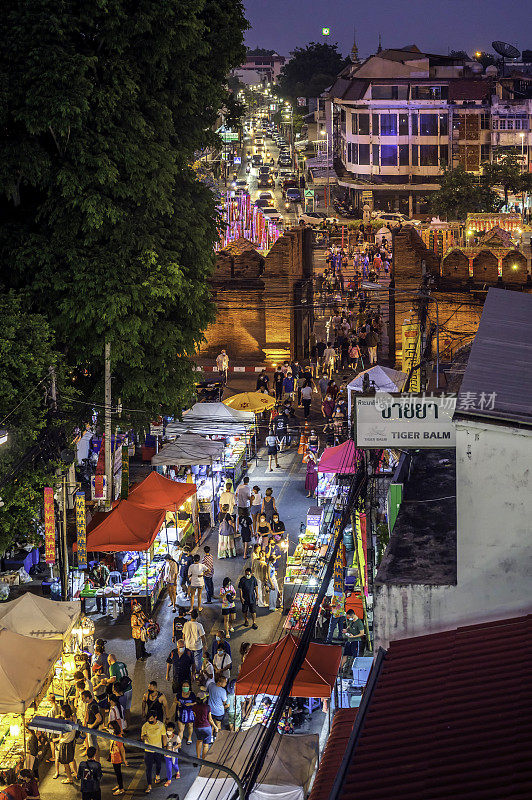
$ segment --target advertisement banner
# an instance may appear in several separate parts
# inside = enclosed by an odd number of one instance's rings
[[[107,483],[106,476],[102,474],[97,474],[91,477],[91,494],[92,500],[107,500]]]
[[[408,374],[412,366],[420,363],[421,348],[420,331],[418,321],[413,322],[406,318],[402,325],[402,371]],[[409,386],[410,391],[415,392],[421,391],[421,371],[419,366],[411,374]]]
[[[85,569],[87,565],[86,534],[86,518],[85,495],[84,491],[80,491],[75,493],[75,511],[76,521],[77,543],[77,560],[79,569]]]
[[[453,416],[456,404],[456,395],[450,395],[434,397],[422,395],[407,394],[395,397],[384,393],[378,393],[373,397],[356,397],[356,445],[361,448],[382,448],[421,449],[450,448],[456,446],[456,434]]]
[[[341,540],[334,563],[333,574],[333,584],[335,592],[344,592],[345,572],[346,562],[345,545]],[[341,519],[339,516],[335,519],[333,532],[334,542],[340,535],[340,527]]]
[[[366,595],[368,594],[367,552],[367,539],[366,514],[356,511],[356,563],[358,567],[360,584],[363,588]]]
[[[44,516],[45,538],[45,559],[46,563],[51,564],[55,563],[56,557],[56,538],[55,521],[54,498],[54,493],[53,489],[49,487],[44,487]]]
[[[129,447],[126,445],[122,447],[122,472],[121,495],[121,499],[127,499],[129,492]]]

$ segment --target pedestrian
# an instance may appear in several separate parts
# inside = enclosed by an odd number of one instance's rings
[[[377,348],[379,341],[378,334],[371,330],[365,337],[365,343],[367,347],[368,351],[369,365],[371,366],[377,364]]]
[[[264,548],[266,543],[268,539],[271,534],[272,530],[271,526],[267,519],[265,514],[263,512],[260,516],[259,522],[257,530],[257,534],[260,539],[259,545]]]
[[[246,567],[244,575],[240,580],[238,584],[238,588],[240,592],[240,598],[242,605],[242,611],[244,615],[244,625],[249,626],[248,618],[250,615],[252,622],[252,628],[256,630],[258,626],[256,624],[256,613],[255,608],[257,600],[257,581],[252,572],[250,567]]]
[[[224,625],[224,629],[226,637],[229,638],[231,633],[234,629],[233,624],[236,618],[236,607],[235,605],[236,591],[229,577],[224,578],[222,586],[220,590],[220,595],[222,602],[222,614]]]
[[[90,691],[86,690],[82,692],[82,699],[84,706],[83,726],[97,731],[103,722],[103,714],[97,702]],[[86,752],[88,755],[88,749],[92,747],[98,755],[98,741],[95,734],[86,734]],[[99,756],[97,755],[98,761]]]
[[[71,784],[77,772],[75,758],[76,731],[63,731],[54,741],[55,757],[55,770],[54,779],[58,779],[60,774],[59,768],[62,764],[65,768],[66,779],[61,782],[67,784]],[[75,722],[72,709],[69,703],[65,702],[61,706],[61,716],[67,722]]]
[[[228,697],[226,689],[228,681],[228,677],[220,673],[215,681],[210,686],[208,692],[209,705],[214,722],[218,731],[223,727],[224,718],[228,707]]]
[[[92,667],[97,666],[105,677],[109,677],[108,655],[105,651],[106,640],[98,638],[95,643],[94,652],[91,665]]]
[[[266,518],[270,525],[273,519],[273,515],[277,510],[272,488],[267,488],[263,500],[262,505],[261,512]]]
[[[177,725],[177,740],[178,750],[181,745],[184,736],[186,736],[187,744],[192,744],[192,735],[194,718],[193,707],[196,701],[196,696],[191,690],[191,686],[189,681],[184,681],[179,693],[176,696],[176,707],[175,718]]]
[[[96,748],[93,746],[88,746],[86,754],[86,759],[80,762],[77,773],[77,778],[80,783],[80,788],[82,800],[101,800],[101,791],[100,784],[102,777],[102,771],[101,764],[96,759]]]
[[[257,582],[257,603],[258,607],[265,607],[265,605],[262,601],[263,591],[263,579],[265,576],[263,552],[260,544],[256,544],[253,549],[251,567],[252,573]]]
[[[331,394],[327,393],[322,403],[322,412],[325,419],[330,423],[335,406],[334,400]]]
[[[346,623],[345,608],[345,594],[339,590],[339,592],[335,591],[331,601],[331,614],[327,636],[326,643],[330,644],[337,627],[338,629],[338,634],[339,638],[342,638],[343,629]]]
[[[103,589],[107,586],[110,572],[108,567],[102,562],[97,562],[90,572],[90,580],[93,586],[98,589]],[[104,592],[100,595],[96,594],[96,601],[97,611],[102,614],[106,614],[107,602]]]
[[[326,374],[322,372],[318,381],[318,385],[322,399],[323,400],[327,394],[327,390],[329,383],[329,378]]]
[[[152,654],[145,650],[146,628],[147,618],[142,610],[141,605],[133,599],[132,604],[131,625],[132,637],[135,643],[136,660],[140,659],[144,660]]]
[[[315,430],[311,429],[308,439],[307,446],[308,450],[316,455],[319,451],[319,437]]]
[[[350,367],[357,373],[359,366],[359,362],[361,358],[361,354],[360,349],[357,343],[354,340],[350,345],[348,352]]]
[[[116,776],[117,784],[112,790],[113,795],[120,795],[124,793],[123,783],[122,766],[128,766],[123,742],[112,741],[110,744],[109,758]],[[109,723],[109,730],[116,736],[122,736],[122,732],[119,724],[116,720]]]
[[[225,486],[225,491],[221,493],[219,500],[219,511],[222,513],[223,507],[227,505],[229,513],[234,516],[236,504],[236,496],[232,489],[232,484],[230,481],[226,481]]]
[[[251,643],[249,642],[243,642],[240,646],[239,650],[241,661],[241,663],[243,663],[249,652],[251,648]]]
[[[145,693],[142,700],[142,716],[146,721],[152,713],[156,716],[157,720],[164,723],[168,716],[168,707],[166,698],[164,694],[158,690],[157,682],[154,680],[149,683],[148,689]]]
[[[327,375],[331,378],[334,371],[336,356],[336,352],[333,346],[332,342],[328,342],[327,347],[324,353],[324,361],[325,371]]]
[[[238,513],[237,524],[238,524],[241,515],[248,514],[251,503],[251,488],[249,485],[249,477],[245,476],[242,481],[242,482],[238,487],[236,492],[237,506],[237,515]]]
[[[318,484],[318,477],[316,457],[314,453],[310,451],[307,454],[308,458],[307,463],[305,483],[305,488],[307,492],[306,497],[309,498],[313,498],[315,494]]]
[[[307,420],[310,415],[311,404],[313,391],[312,386],[305,382],[305,384],[301,390],[301,401],[303,406],[304,412],[304,419]]]
[[[159,721],[154,713],[150,712],[148,719],[143,725],[141,729],[141,741],[148,745],[160,748],[165,748],[166,744],[166,729],[162,722]],[[152,783],[153,769],[155,766],[155,783],[159,783],[161,779],[160,776],[162,765],[162,755],[158,753],[146,750],[144,756],[146,779],[146,786],[145,793],[150,793],[152,789]]]
[[[295,383],[293,375],[291,371],[288,371],[283,381],[283,394],[284,398],[294,399],[294,391]]]
[[[275,611],[277,606],[277,602],[279,594],[279,588],[277,579],[276,564],[276,559],[272,557],[268,559],[267,565],[269,586],[269,611]]]
[[[197,678],[198,684],[201,689],[208,690],[210,683],[214,681],[214,669],[211,658],[209,657],[208,653],[203,652],[202,668]]]
[[[218,538],[218,558],[231,558],[236,557],[236,551],[234,535],[235,535],[235,529],[233,517],[229,512],[229,508],[226,504],[222,509],[222,515],[220,518]]]
[[[209,747],[212,743],[213,739],[213,729],[215,724],[211,714],[210,707],[207,702],[207,695],[203,692],[198,694],[197,700],[193,707],[194,719],[194,728],[196,736],[196,753],[198,758],[205,757]]]
[[[108,695],[109,709],[107,724],[110,725],[112,721],[117,723],[121,732],[123,732],[124,720],[124,712],[120,703],[117,695],[112,692]]]
[[[253,532],[256,536],[258,522],[261,509],[262,505],[262,494],[258,486],[253,486],[251,498],[251,502],[250,511],[253,521]]]
[[[275,393],[276,401],[280,402],[282,398],[283,388],[284,374],[280,365],[279,365],[274,373],[273,378],[273,382]]]
[[[215,673],[215,679],[216,681],[221,675],[228,679],[230,678],[232,664],[232,660],[230,655],[219,642],[216,653],[213,659],[213,665]]]
[[[188,609],[180,606],[178,608],[178,616],[174,617],[173,624],[173,630],[172,641],[175,643],[182,638],[183,627],[187,620]]]
[[[277,452],[278,454],[278,441],[275,435],[272,427],[270,427],[266,440],[268,459],[268,463],[269,471],[273,471],[273,463],[274,459],[276,468],[279,468],[278,459]]]
[[[316,348],[318,359],[317,366],[321,368],[324,363],[324,354],[327,346],[321,338],[316,344]]]
[[[188,597],[188,587],[189,579],[188,574],[189,568],[193,561],[193,558],[190,546],[187,545],[182,552],[178,562],[179,570],[179,581],[181,589],[184,595]]]
[[[170,601],[169,607],[173,608],[174,613],[176,610],[176,601],[178,572],[178,565],[174,558],[168,554],[165,557],[164,581],[167,588]]]
[[[267,375],[266,370],[262,370],[262,371],[258,377],[256,383],[256,390],[259,391],[264,390],[269,391],[269,379]]]
[[[198,611],[194,609],[190,613],[191,618],[183,627],[183,638],[185,642],[185,646],[193,655],[196,671],[199,672],[201,668],[203,650],[206,646],[206,640],[205,631],[201,623],[197,621],[198,615]]]
[[[203,575],[206,593],[206,603],[211,605],[214,594],[214,565],[213,556],[211,555],[210,546],[207,545],[203,547],[204,555],[201,563],[202,563],[205,568]]]
[[[179,766],[177,752],[179,748],[178,739],[175,728],[175,723],[169,720],[166,725],[166,749],[171,751],[176,754],[173,756],[165,756],[166,777],[167,779],[164,785],[166,787],[170,787],[172,779],[179,779],[180,777]]]
[[[227,382],[229,363],[229,359],[225,349],[222,349],[220,353],[216,359],[216,364],[218,372],[222,375],[225,382]]]
[[[215,632],[215,635],[211,647],[211,655],[212,661],[220,647],[231,657],[231,647],[229,642],[227,639],[223,630],[219,630]]]
[[[253,522],[247,510],[246,513],[239,517],[240,525],[240,534],[242,539],[243,549],[243,559],[248,559],[248,548],[251,543],[253,528]]]
[[[354,610],[352,609],[347,611],[346,618],[347,619],[343,634],[345,641],[341,669],[344,668],[348,658],[354,658],[358,657],[359,649],[365,634],[364,626],[362,620],[358,618]]]
[[[280,413],[273,419],[273,431],[277,439],[277,442],[279,446],[279,452],[283,452],[287,444],[288,434],[288,416],[283,408]]]
[[[110,653],[108,657],[109,673],[109,677],[107,680],[107,685],[117,695],[120,704],[124,713],[123,730],[126,730],[129,722],[133,688],[131,678],[129,677],[127,667],[124,662],[117,661],[115,654]]]
[[[194,607],[194,602],[195,594],[197,597],[197,608],[198,612],[202,612],[202,594],[205,583],[204,580],[205,566],[200,561],[200,554],[196,553],[193,557],[193,563],[189,566],[188,575],[190,583],[190,611],[192,611]]]
[[[192,676],[192,669],[194,666],[194,658],[192,653],[186,649],[184,639],[179,639],[176,644],[177,645],[169,654],[166,661],[166,679],[168,682],[170,675],[170,670],[172,667],[172,691],[176,696],[181,693],[182,684],[187,683],[190,685]]]

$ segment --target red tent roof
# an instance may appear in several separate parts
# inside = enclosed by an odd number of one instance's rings
[[[236,695],[264,693],[274,695],[278,695],[285,680],[290,665],[298,645],[298,641],[291,633],[280,640],[267,645],[253,644],[242,666],[236,685]],[[330,698],[341,661],[342,650],[340,646],[310,643],[307,655],[293,685],[291,693],[291,697],[303,697]]]
[[[329,472],[339,474],[354,474],[357,469],[357,465],[361,455],[361,451],[357,450],[355,444],[352,440],[348,440],[343,443],[334,447],[326,448],[321,456],[318,467],[318,472]]]
[[[153,471],[129,493],[128,501],[144,508],[172,510],[177,506],[178,508],[197,491],[195,483],[180,483],[164,477]]]
[[[150,548],[165,518],[165,509],[146,509],[127,500],[123,500],[110,512],[106,514],[102,521],[94,527],[89,526],[87,534],[86,547],[88,552],[144,551]]]

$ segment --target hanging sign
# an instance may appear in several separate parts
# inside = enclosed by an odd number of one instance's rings
[[[356,511],[356,557],[359,568],[359,579],[360,583],[363,588],[366,595],[368,594],[367,550],[367,537],[366,514]]]
[[[91,495],[93,500],[107,500],[107,483],[106,476],[102,474],[97,474],[91,477]]]
[[[56,538],[55,521],[54,498],[54,490],[47,486],[44,490],[44,515],[45,537],[45,557],[46,563],[53,564],[56,559]]]
[[[408,374],[413,365],[414,367],[410,379],[409,388],[411,392],[421,392],[421,370],[420,366],[421,348],[421,340],[419,323],[405,319],[402,325],[402,371]]]
[[[78,569],[85,569],[87,566],[86,536],[86,518],[85,493],[81,491],[75,493],[75,511],[76,521],[77,543],[77,553]]]
[[[333,580],[334,592],[344,592],[346,559],[344,542],[341,540],[335,559],[333,571]],[[338,516],[334,524],[334,542],[340,535],[340,524],[341,520]]]
[[[122,447],[122,472],[121,495],[121,499],[127,499],[129,492],[129,448],[127,445]]]
[[[456,395],[431,396],[407,394],[400,396],[377,393],[375,397],[356,397],[356,438],[357,448],[404,448],[409,449],[432,448],[451,448],[456,446],[456,433],[453,417],[456,404]]]

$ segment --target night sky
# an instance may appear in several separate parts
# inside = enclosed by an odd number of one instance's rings
[[[350,0],[243,0],[251,27],[246,36],[246,46],[271,48],[286,56],[296,46],[303,46],[310,41],[338,42],[340,51],[347,56],[352,44],[353,26],[357,29],[357,41],[360,57],[366,57],[377,49],[379,32],[381,33],[383,48],[404,46],[414,43],[423,51],[446,54],[449,49],[462,49],[469,53],[479,49],[491,52],[491,41],[497,39],[509,42],[521,49],[532,49],[532,16],[528,0],[381,0],[377,2],[354,2]],[[329,38],[322,36],[321,29],[327,25],[331,31]]]

